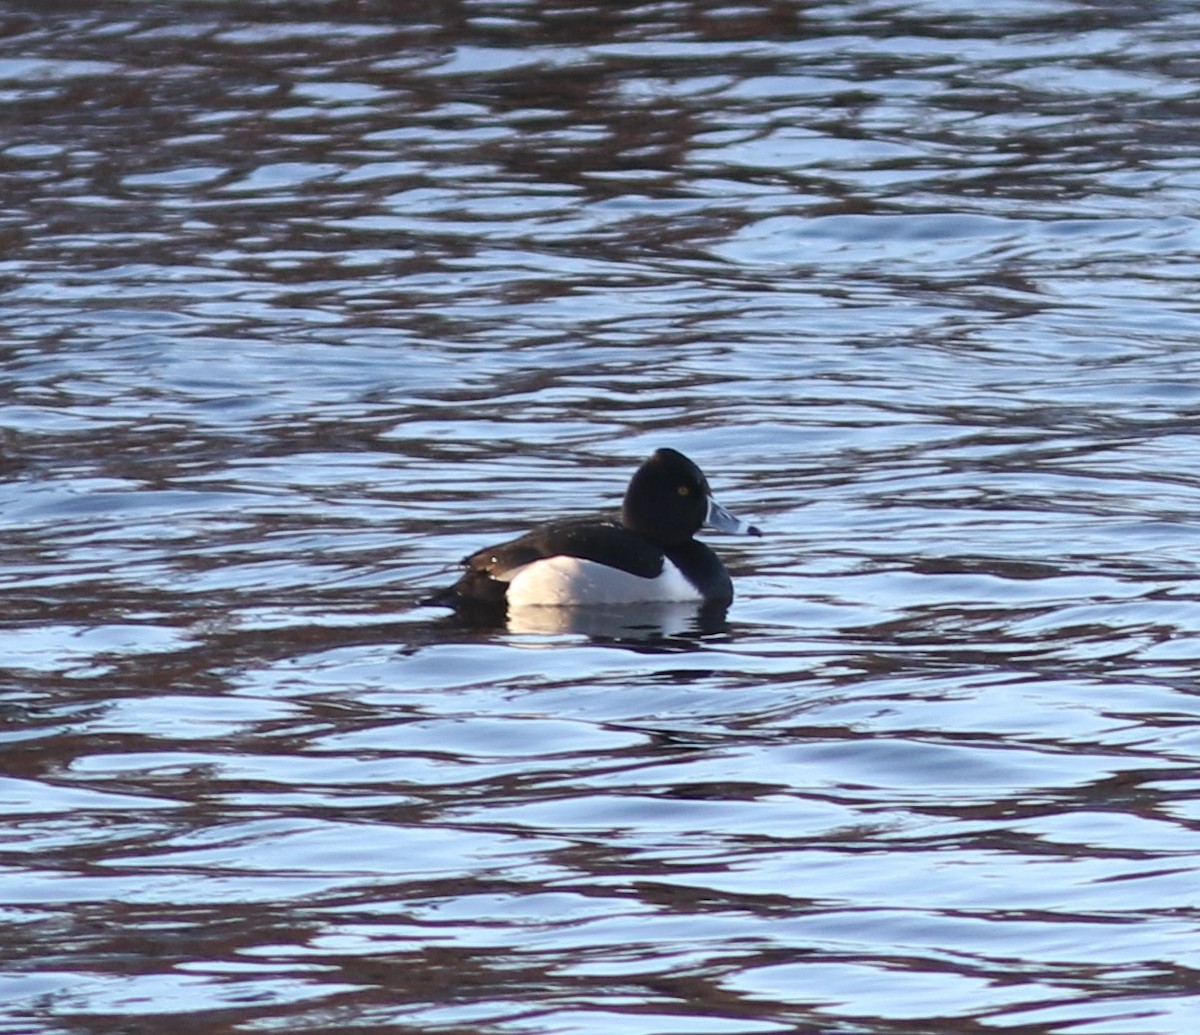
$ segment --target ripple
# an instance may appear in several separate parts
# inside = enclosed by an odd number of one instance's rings
[[[0,44],[9,182],[0,228],[7,403],[0,421],[0,661],[6,668],[0,903],[15,930],[2,993],[22,1032],[159,1028],[165,1015],[236,1030],[707,1031],[1191,1031],[1195,1026],[1197,540],[1194,155],[1194,13],[1182,6],[1053,2],[661,6],[473,4],[456,15],[369,3],[326,9],[232,1],[163,12],[13,11]],[[418,604],[468,551],[541,520],[615,508],[638,460],[664,444],[696,456],[721,499],[765,528],[754,543],[712,537],[738,588],[734,607],[714,626],[678,613],[515,615],[506,628],[468,628]]]

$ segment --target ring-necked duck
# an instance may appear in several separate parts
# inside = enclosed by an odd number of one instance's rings
[[[704,525],[727,532],[762,535],[755,527],[733,516],[712,499],[706,477],[691,460],[671,448],[658,449],[633,475],[625,495],[619,520],[588,518],[562,521],[542,526],[521,537],[479,551],[463,560],[466,570],[458,582],[424,602],[461,609],[496,609],[541,605],[564,606],[626,604],[681,600],[726,607],[733,599],[733,587],[726,569],[713,551],[693,536]]]

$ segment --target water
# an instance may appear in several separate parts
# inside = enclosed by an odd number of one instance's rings
[[[1194,5],[1168,2],[577,4],[15,3],[0,18],[0,364],[2,760],[0,764],[0,1031],[25,1035],[265,1031],[754,1035],[781,1032],[1184,1033],[1200,1024],[1197,509],[1200,113]],[[660,444],[683,449],[705,468],[721,501],[765,529],[763,540],[714,538],[739,591],[725,625],[699,632],[685,613],[472,630],[417,604],[461,555],[543,518],[613,506],[637,462]]]

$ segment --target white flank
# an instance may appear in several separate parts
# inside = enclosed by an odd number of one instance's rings
[[[584,559],[560,555],[530,563],[509,573],[508,603],[510,607],[537,606],[565,606],[619,604],[661,601],[700,601],[702,595],[669,560],[664,560],[664,571],[657,578],[643,578]]]

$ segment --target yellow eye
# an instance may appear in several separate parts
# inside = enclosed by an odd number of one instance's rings
[[[678,494],[681,496],[686,496],[690,495],[690,488],[685,485],[680,485],[677,489]]]

